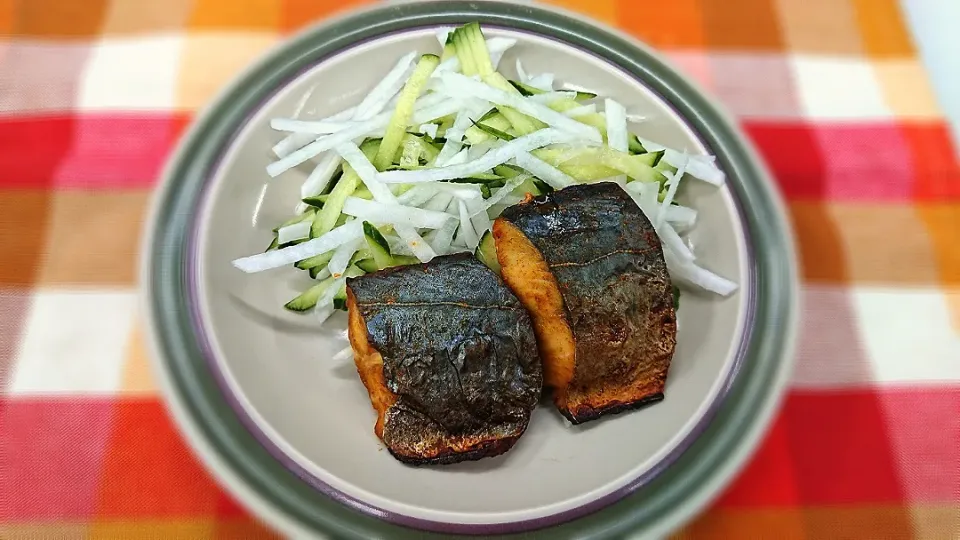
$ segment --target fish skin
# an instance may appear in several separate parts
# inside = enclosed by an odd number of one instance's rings
[[[507,223],[516,228],[532,243],[555,278],[563,303],[563,315],[574,339],[575,357],[572,378],[564,388],[554,388],[554,402],[565,417],[576,424],[661,401],[676,342],[676,314],[673,306],[672,287],[659,239],[651,223],[621,187],[610,182],[572,186],[536,197],[504,210],[494,224],[495,237],[507,234]],[[523,299],[522,282],[507,283]]]
[[[383,413],[381,438],[395,458],[413,465],[445,464],[497,455],[509,450],[526,429],[542,390],[542,369],[529,316],[518,300],[497,275],[469,253],[437,257],[429,263],[391,268],[348,280],[348,308],[361,318],[369,346],[380,355],[385,388],[371,388],[370,377],[364,379],[373,400],[375,391],[393,393],[393,399]],[[357,354],[356,360],[363,379],[363,359]]]

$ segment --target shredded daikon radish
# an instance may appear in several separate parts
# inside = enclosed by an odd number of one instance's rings
[[[528,171],[548,184],[555,189],[560,189],[578,183],[574,179],[565,173],[540,159],[527,152],[519,152],[516,157],[516,162],[518,166]]]
[[[365,220],[396,225],[408,225],[419,228],[428,228],[433,229],[441,227],[447,220],[453,218],[451,214],[392,204],[388,204],[352,197],[347,197],[343,209],[343,213]]]
[[[595,114],[597,110],[596,104],[590,104],[578,107],[561,112],[566,116],[573,118],[590,114]]]
[[[354,170],[371,193],[376,201],[383,203],[396,203],[397,199],[389,189],[377,179],[378,171],[357,146],[351,142],[336,146],[335,150]]]
[[[542,73],[528,79],[527,84],[535,88],[546,91],[550,91],[553,90],[554,78],[554,73]]]
[[[277,239],[278,243],[282,245],[293,241],[308,237],[310,232],[311,225],[311,221],[307,221],[289,225],[279,229]]]
[[[337,363],[343,362],[354,358],[354,354],[352,346],[348,345],[336,353],[331,357],[331,361]]]
[[[454,200],[453,194],[439,193],[423,206],[423,209],[431,211],[444,212],[451,205]],[[424,184],[432,187],[436,184]]]
[[[479,239],[471,221],[469,212],[465,202],[463,201],[458,201],[460,221],[459,233],[457,236],[467,248],[474,249],[479,243]]]
[[[516,44],[516,40],[511,38],[495,37],[490,39],[486,40],[488,51],[492,65],[495,70],[498,69],[501,60],[505,52],[511,48]]]
[[[486,232],[492,230],[492,224],[489,217],[484,210],[485,206],[482,199],[472,199],[463,201],[468,212],[468,216],[474,229],[478,236],[482,236]]]
[[[434,123],[426,123],[420,125],[418,129],[419,132],[425,134],[431,138],[431,139],[435,139],[437,137],[438,129],[438,125]]]
[[[405,243],[413,254],[422,262],[428,262],[436,256],[436,252],[431,247],[420,235],[415,228],[408,225],[401,225],[397,224],[394,228],[398,235]]]
[[[661,205],[661,212],[658,218],[658,224],[662,223],[666,216],[665,209],[669,207],[674,198],[685,171],[687,163],[685,158],[678,166],[676,173],[670,173],[667,171],[663,171],[663,175],[667,177],[667,188],[668,188]]]
[[[363,243],[363,238],[346,243],[336,248],[327,268],[331,275],[335,278],[339,278],[344,272],[349,264],[350,260]]]
[[[324,156],[301,186],[301,199],[318,195],[324,191],[339,167],[342,160],[339,155],[331,152]]]
[[[446,72],[440,75],[441,80],[454,95],[463,95],[483,99],[495,104],[509,107],[529,116],[533,117],[550,126],[579,135],[586,140],[593,141],[600,143],[602,139],[599,132],[595,127],[580,123],[557,112],[544,105],[517,95],[508,93],[457,73]]]
[[[482,173],[515,158],[519,152],[527,152],[550,144],[571,143],[575,141],[580,137],[554,129],[542,129],[531,134],[517,138],[487,153],[483,157],[464,164],[437,168],[411,171],[389,171],[380,173],[379,180],[385,183],[410,183],[431,182],[468,177],[473,175]]]
[[[459,225],[459,220],[451,220],[442,227],[429,232],[425,238],[438,255],[444,255],[449,253],[450,247],[455,233]]]
[[[291,246],[237,259],[231,262],[235,267],[247,273],[259,272],[292,264],[304,259],[321,254],[336,248],[345,243],[363,237],[362,224],[358,220],[344,224],[317,238]]]
[[[329,269],[325,268],[323,270],[319,271],[314,279],[317,281],[322,281],[326,279],[331,276]]]
[[[563,100],[575,100],[576,94],[572,92],[556,91],[547,91],[543,93],[527,96],[525,99],[536,103],[548,105],[548,104]]]
[[[607,114],[606,118],[607,138],[608,144],[612,149],[624,152],[628,152],[628,131],[626,117],[626,110],[624,106],[615,100],[607,98],[604,103],[604,109]]]
[[[484,205],[480,211],[486,212],[492,207],[503,201],[518,187],[532,175],[528,174],[520,174],[507,181],[503,187],[492,192],[491,197],[486,200]]]
[[[318,322],[322,324],[328,318],[332,315],[335,310],[333,304],[333,300],[336,295],[345,285],[346,277],[335,278],[324,292],[317,304],[314,311]]]
[[[679,261],[670,254],[665,252],[665,260],[671,277],[723,296],[728,296],[738,289],[737,284],[725,278],[698,266],[691,262],[687,262]]]

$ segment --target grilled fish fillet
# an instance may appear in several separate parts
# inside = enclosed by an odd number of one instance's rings
[[[676,315],[673,305],[672,286],[654,227],[621,187],[610,182],[573,186],[528,200],[505,210],[494,223],[493,232],[503,278],[531,314],[543,363],[545,384],[552,388],[555,405],[574,425],[662,400],[667,374],[676,344]]]
[[[347,280],[348,330],[357,368],[377,415],[374,431],[396,458],[411,465],[444,464],[498,455],[510,449],[526,429],[533,409],[537,405],[543,384],[542,369],[533,328],[526,310],[496,274],[470,254],[440,256],[425,264],[392,268]]]

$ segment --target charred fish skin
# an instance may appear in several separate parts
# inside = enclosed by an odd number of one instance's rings
[[[500,238],[509,236],[509,229],[518,230],[536,249],[553,276],[563,302],[563,316],[573,336],[574,364],[565,385],[554,389],[554,400],[562,415],[575,424],[661,401],[676,342],[676,315],[673,304],[671,281],[666,268],[659,239],[651,223],[619,185],[605,182],[573,186],[541,196],[506,209],[495,223],[498,257],[505,262],[500,250]],[[538,308],[538,300],[523,292],[516,276],[511,280],[504,269],[504,278],[531,311]]]
[[[440,256],[425,264],[397,267],[348,280],[348,305],[352,316],[363,322],[350,325],[351,339],[359,369],[373,401],[383,400],[380,438],[397,459],[415,465],[451,463],[497,455],[509,450],[527,427],[532,412],[539,400],[542,387],[542,368],[530,319],[522,304],[496,274],[470,254]],[[382,363],[382,388],[373,388],[380,373],[370,374],[371,349]],[[368,349],[363,352],[353,334],[364,331]]]

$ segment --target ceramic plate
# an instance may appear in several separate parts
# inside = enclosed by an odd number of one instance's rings
[[[619,35],[552,10],[499,3],[432,2],[375,8],[316,27],[290,40],[244,74],[196,123],[170,165],[150,223],[144,269],[147,309],[157,368],[173,414],[206,464],[239,498],[268,521],[289,533],[364,537],[414,532],[409,527],[440,533],[486,533],[537,530],[546,535],[601,536],[624,530],[658,535],[678,525],[704,504],[745,460],[775,407],[789,369],[797,300],[792,244],[778,197],[750,148],[708,100],[649,50]],[[553,71],[559,80],[588,86],[650,119],[634,128],[637,134],[670,146],[714,155],[729,179],[723,188],[688,180],[680,201],[699,209],[698,225],[691,236],[702,265],[741,284],[730,298],[686,292],[680,301],[678,344],[661,404],[573,427],[546,402],[535,411],[525,436],[504,456],[442,467],[410,468],[391,457],[372,431],[375,415],[352,361],[333,362],[331,356],[346,345],[341,335],[347,317],[339,313],[321,329],[311,317],[285,311],[282,304],[310,285],[306,273],[286,268],[254,275],[238,272],[229,261],[264,249],[272,237],[272,228],[292,215],[309,163],[270,181],[264,170],[273,157],[269,149],[284,135],[269,128],[269,119],[302,111],[320,117],[355,104],[405,52],[438,52],[437,29],[474,20],[481,21],[488,37],[505,36],[519,41],[502,59],[501,70],[510,77],[518,57],[529,72]]]

